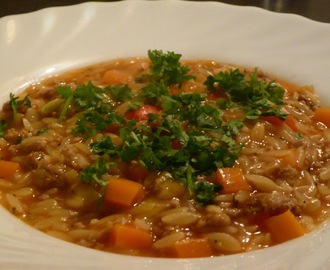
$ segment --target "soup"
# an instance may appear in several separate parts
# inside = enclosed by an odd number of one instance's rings
[[[0,200],[3,206],[24,222],[49,235],[83,246],[103,251],[140,256],[182,258],[219,256],[261,249],[299,237],[313,230],[329,217],[330,185],[330,153],[329,108],[321,107],[318,97],[311,86],[299,87],[274,78],[257,69],[237,67],[208,60],[195,60],[183,61],[179,53],[150,50],[147,58],[119,59],[86,67],[56,75],[30,86],[17,96],[11,93],[0,114]]]

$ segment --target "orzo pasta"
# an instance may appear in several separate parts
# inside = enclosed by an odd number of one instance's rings
[[[11,212],[25,222],[49,235],[90,248],[116,253],[157,257],[206,257],[244,252],[268,247],[303,235],[312,230],[328,218],[330,198],[330,109],[322,106],[312,87],[298,87],[273,78],[257,69],[237,67],[206,60],[183,61],[179,54],[154,50],[148,52],[148,58],[121,59],[94,65],[57,75],[30,86],[20,95],[11,94],[0,114],[0,202]]]

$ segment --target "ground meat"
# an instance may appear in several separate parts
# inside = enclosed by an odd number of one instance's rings
[[[28,169],[37,169],[39,165],[42,161],[43,160],[45,155],[44,152],[40,151],[36,151],[31,153],[26,157],[26,163],[23,165]]]
[[[254,168],[250,170],[250,173],[255,174],[262,175],[271,179],[285,179],[285,181],[289,181],[298,177],[298,171],[288,164],[283,164],[279,162],[278,162],[276,163],[275,163],[271,166],[266,166],[266,168]]]
[[[298,101],[300,102],[304,102],[310,109],[314,111],[316,109],[321,106],[320,105],[319,100],[315,98],[315,94],[308,91],[297,91],[298,95]]]
[[[11,145],[9,148],[10,153],[11,152],[16,153],[16,155],[28,155],[32,152],[37,151],[42,151],[46,153],[47,153],[46,147],[47,148],[51,146],[55,146],[59,144],[62,139],[58,136],[51,136],[47,137],[41,136],[36,136],[34,137],[28,137],[24,139],[21,143],[15,145]]]
[[[64,175],[65,171],[65,166],[62,164],[49,164],[46,162],[40,162],[40,163],[39,167],[32,171],[30,176],[33,183],[37,186],[41,188],[47,189],[56,187],[57,188],[62,188],[67,185],[66,180],[66,179]],[[42,160],[45,161],[45,159]]]
[[[278,167],[276,172],[274,172],[273,177],[275,176],[277,178],[282,179],[286,179],[288,181],[297,177],[298,175],[298,171],[291,166],[287,164],[285,165],[281,165],[283,166]]]
[[[302,203],[297,201],[296,199],[281,192],[275,191],[271,193],[256,193],[252,195],[251,200],[248,204],[247,211],[252,212],[264,212],[268,213],[272,215],[276,215],[284,212],[289,209],[296,214],[301,213],[302,207]]]
[[[10,144],[18,144],[21,140],[25,138],[29,135],[27,130],[24,129],[20,131],[16,129],[12,128],[10,129],[8,129],[4,134],[4,139]]]
[[[84,169],[89,166],[90,166],[90,163],[89,158],[85,157],[83,154],[82,155],[78,149],[71,145],[66,146],[68,147],[63,147],[61,150],[61,154],[64,156],[65,160],[65,164],[66,164],[76,170],[80,170]]]

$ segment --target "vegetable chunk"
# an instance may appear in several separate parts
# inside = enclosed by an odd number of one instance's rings
[[[174,255],[179,258],[190,258],[205,257],[209,257],[213,255],[212,249],[207,239],[185,239],[174,244],[173,249]]]
[[[0,160],[0,177],[1,177],[7,180],[12,180],[14,177],[15,173],[19,170],[20,166],[19,163],[11,161]]]
[[[288,210],[283,213],[282,214],[270,217],[266,222],[266,224],[268,228],[275,240],[276,241],[280,243],[296,238],[305,234],[306,232],[305,230],[290,210]]]
[[[109,70],[107,71],[106,71],[103,77],[103,82],[110,84],[121,84],[128,83],[131,79],[131,77],[129,73],[123,70]]]
[[[150,233],[148,231],[140,229],[134,227],[129,225],[115,224],[110,231],[109,236],[109,242],[113,245],[118,248],[141,249],[150,247],[152,244],[152,237]]]
[[[107,186],[106,192],[104,196],[104,202],[113,205],[121,207],[131,207],[142,199],[143,195],[143,185],[139,183],[122,178],[112,178],[109,182]]]
[[[314,116],[314,120],[322,123],[328,127],[329,129],[330,125],[330,107],[322,107],[324,108],[319,108],[316,110],[315,111]]]
[[[220,184],[223,188],[221,192],[226,194],[231,193],[235,193],[241,190],[249,191],[253,190],[252,189],[250,185],[246,180],[244,176],[243,172],[241,168],[224,168],[216,170],[212,177],[216,183]]]

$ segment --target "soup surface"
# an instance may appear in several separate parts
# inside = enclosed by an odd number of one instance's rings
[[[121,59],[90,66],[57,75],[30,86],[18,96],[11,93],[0,114],[0,203],[20,219],[47,234],[80,245],[104,251],[141,256],[190,258],[216,256],[244,252],[264,248],[302,236],[315,228],[329,217],[330,187],[330,109],[321,106],[317,95],[311,87],[299,87],[273,78],[257,69],[242,68],[207,60],[182,61],[179,54],[154,50],[148,52],[148,58]]]

